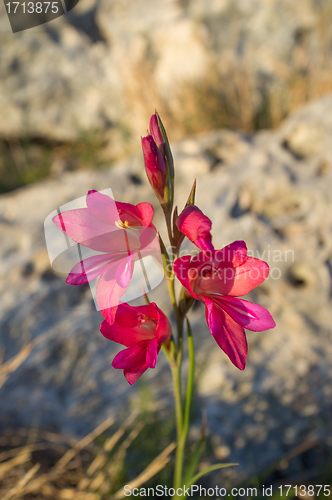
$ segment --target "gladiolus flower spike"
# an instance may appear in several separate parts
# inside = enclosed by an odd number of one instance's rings
[[[104,319],[99,329],[104,337],[125,347],[113,360],[112,367],[122,370],[130,385],[134,384],[148,368],[155,368],[158,355],[162,346],[173,375],[178,440],[174,468],[174,492],[184,484],[195,484],[198,477],[209,472],[211,467],[197,475],[195,470],[186,478],[184,471],[184,460],[190,415],[190,408],[194,385],[194,369],[195,365],[194,342],[187,314],[195,299],[204,302],[207,324],[216,342],[235,366],[241,370],[245,368],[248,350],[245,328],[252,331],[264,331],[276,326],[270,313],[264,308],[241,298],[263,282],[267,278],[269,271],[268,264],[261,260],[248,256],[246,244],[242,241],[237,241],[217,251],[212,243],[212,222],[195,204],[196,180],[194,183],[183,211],[178,215],[177,206],[173,211],[174,189],[174,167],[172,154],[165,129],[157,112],[151,117],[148,136],[141,138],[146,173],[149,181],[163,209],[169,241],[172,248],[170,252],[152,223],[153,207],[145,202],[134,205],[117,202],[96,191],[89,191],[87,198],[87,208],[72,210],[62,213],[53,218],[53,222],[76,243],[101,253],[85,259],[73,267],[67,278],[67,284],[77,285],[88,282],[98,277],[97,290],[97,302]],[[146,256],[157,258],[164,270],[177,329],[172,336],[170,323],[161,309],[146,296],[146,305],[134,307],[120,302],[132,279],[135,261]],[[185,318],[187,323],[188,369],[186,399],[182,406],[181,377]],[[182,241],[186,236],[200,251],[196,256],[186,255],[178,258]],[[177,299],[175,277],[183,286]],[[198,454],[194,466],[188,465],[188,470],[198,468]],[[237,464],[215,464],[214,469]]]

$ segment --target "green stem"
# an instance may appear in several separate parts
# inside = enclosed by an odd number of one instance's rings
[[[191,327],[187,318],[188,340],[189,368],[187,386],[186,401],[185,405],[184,414],[183,433],[182,438],[184,442],[185,447],[188,431],[189,425],[191,404],[193,391],[194,381],[195,359],[194,345],[193,341]]]
[[[175,462],[174,481],[174,488],[176,489],[181,486],[182,479],[183,457],[183,447],[180,445],[182,441],[183,417],[182,407],[181,388],[181,380],[180,369],[179,365],[175,365],[172,369],[173,381],[174,392],[175,406],[176,415],[177,437],[177,445]]]
[[[181,380],[181,370],[183,354],[183,323],[184,315],[182,315],[177,302],[175,294],[175,277],[173,268],[170,276],[166,277],[167,286],[174,311],[176,319],[178,336],[177,339],[177,349],[174,353],[174,343],[171,347],[171,352],[165,353],[171,368],[173,381],[176,417],[177,437],[177,445],[175,462],[174,481],[174,487],[176,491],[181,486],[183,481],[183,475],[184,455],[189,425],[190,409],[193,389],[194,373],[194,350],[189,322],[188,323],[188,339],[190,366],[188,376],[186,402],[184,412],[182,405]],[[165,217],[169,239],[173,250],[175,249],[174,240],[171,224],[171,212],[164,210]],[[176,254],[172,260],[176,259]]]
[[[172,230],[171,217],[171,211],[167,209],[167,207],[162,206],[164,213],[166,223],[168,234],[169,240],[173,250],[174,250],[175,246],[174,241]]]
[[[183,470],[185,449],[186,445],[189,426],[190,412],[191,403],[193,391],[194,377],[194,369],[195,365],[194,360],[194,348],[190,325],[187,319],[188,333],[189,366],[186,399],[182,422],[182,426],[180,432],[178,426],[178,435],[176,455],[175,465],[174,488],[176,489],[182,486],[183,480]],[[180,393],[180,402],[181,400],[181,390],[180,383],[176,386],[174,382],[175,397],[178,398]],[[181,364],[178,364],[175,373],[181,378]],[[173,374],[173,380],[176,380]]]
[[[184,453],[184,449],[185,441],[183,444],[183,411],[182,406],[181,383],[182,348],[183,326],[183,319],[181,316],[175,296],[174,279],[174,271],[167,280],[167,284],[169,293],[176,317],[178,336],[177,351],[172,361],[171,359],[170,366],[172,371],[175,403],[177,435],[177,444],[175,464],[174,483],[174,489],[180,487],[182,482],[182,477]]]

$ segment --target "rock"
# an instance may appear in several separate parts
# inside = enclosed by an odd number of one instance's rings
[[[87,134],[98,134],[107,145],[108,158],[123,156],[140,145],[136,138],[145,133],[148,118],[156,107],[164,118],[173,139],[195,132],[210,130],[227,125],[248,130],[275,124],[284,114],[307,99],[324,94],[330,89],[330,56],[323,51],[331,44],[331,32],[321,28],[331,16],[330,0],[292,2],[288,0],[217,0],[211,5],[201,0],[152,2],[148,0],[132,2],[102,0],[95,2],[80,0],[79,4],[68,14],[42,26],[14,34],[6,34],[4,26],[0,27],[1,46],[0,71],[3,76],[0,83],[0,134],[5,137],[43,138],[60,141],[84,140]],[[299,128],[288,141],[295,154],[312,154],[305,138],[310,134],[312,144],[316,143],[312,134],[318,134],[311,127],[310,131]]]
[[[291,151],[295,156],[307,158],[320,153],[324,150],[325,143],[327,139],[324,128],[318,123],[301,123],[297,124],[287,137],[284,142],[285,147]]]
[[[270,277],[247,298],[269,308],[278,326],[269,332],[248,332],[249,352],[247,367],[243,372],[237,371],[214,341],[206,325],[203,306],[198,304],[190,314],[197,354],[197,371],[200,375],[197,386],[198,407],[207,409],[209,431],[215,436],[216,456],[240,464],[236,471],[224,470],[226,476],[246,479],[252,472],[253,457],[257,473],[282,458],[286,450],[305,440],[330,436],[332,353],[331,306],[332,230],[331,195],[332,169],[327,169],[322,176],[317,174],[323,158],[330,162],[330,144],[301,158],[283,146],[284,139],[295,124],[316,121],[326,136],[331,136],[332,95],[308,106],[292,116],[275,131],[261,132],[250,137],[240,133],[221,130],[199,135],[172,145],[176,169],[176,204],[182,209],[192,185],[194,172],[187,165],[206,165],[197,169],[197,204],[213,221],[214,244],[218,248],[238,239],[246,240],[250,254],[270,263]],[[39,426],[79,435],[89,431],[109,414],[115,414],[139,395],[139,384],[129,387],[121,372],[110,367],[118,348],[99,334],[101,315],[96,311],[89,287],[71,287],[65,284],[65,275],[60,275],[51,268],[45,248],[43,225],[45,218],[56,208],[87,193],[89,189],[112,189],[116,199],[132,203],[151,201],[156,208],[155,225],[161,227],[162,214],[148,184],[140,154],[104,170],[65,172],[57,178],[51,178],[0,197],[1,261],[0,345],[5,348],[5,359],[12,357],[33,337],[42,339],[25,362],[14,372],[1,389],[0,427],[31,426],[38,413]],[[172,406],[170,374],[161,354],[155,369],[147,372],[142,378],[150,387],[159,407]],[[149,294],[166,312],[171,313],[164,282]],[[198,411],[192,436],[199,434],[200,418]],[[211,156],[220,160],[212,167]],[[188,250],[192,248],[187,241],[183,246]]]

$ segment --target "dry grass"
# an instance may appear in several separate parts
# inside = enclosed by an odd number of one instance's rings
[[[120,499],[124,497],[123,488],[118,485],[117,475],[123,467],[128,448],[143,428],[141,421],[132,426],[137,416],[133,412],[114,434],[107,438],[103,446],[96,445],[96,438],[107,431],[114,423],[114,419],[108,419],[80,441],[76,441],[71,438],[41,431],[36,432],[36,440],[34,444],[20,445],[29,437],[29,432],[21,429],[17,432],[10,432],[0,439],[3,450],[0,454],[0,500],[33,499],[66,499],[85,500]],[[139,476],[128,482],[133,488],[144,484],[161,470],[169,462],[171,453],[176,445],[172,442]],[[125,440],[120,440],[126,434]],[[109,493],[118,489],[114,494]]]
[[[7,430],[0,438],[0,500],[58,500],[104,500],[124,498],[124,491],[121,482],[121,472],[124,467],[128,449],[145,426],[138,416],[138,411],[133,411],[119,428],[109,435],[109,429],[116,424],[113,418],[107,419],[81,440],[36,429]],[[171,459],[171,454],[175,447],[175,443],[170,443],[134,480],[125,482],[133,487],[141,486],[162,470]],[[4,352],[0,352],[0,389],[9,377],[27,358],[35,346],[44,339],[44,335],[26,345],[17,355],[3,364]],[[102,444],[96,442],[104,435]]]

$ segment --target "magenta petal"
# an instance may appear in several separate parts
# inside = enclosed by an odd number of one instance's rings
[[[149,340],[153,338],[153,331],[149,331],[147,328],[145,332],[143,329],[138,330],[133,328],[120,326],[117,322],[118,318],[118,312],[116,315],[116,320],[111,326],[105,319],[101,325],[100,331],[105,338],[112,341],[123,345],[127,347],[130,347],[140,342]]]
[[[141,343],[128,348],[124,350],[117,354],[113,361],[112,366],[117,369],[123,369],[126,378],[130,385],[136,382],[139,377],[146,371],[148,367],[145,361],[146,351],[147,346],[145,341]]]
[[[141,143],[142,141],[142,147],[145,164],[147,170],[151,173],[155,172],[159,175],[164,176],[166,172],[166,166],[165,161],[151,134],[147,136],[142,138]]]
[[[188,205],[182,212],[177,219],[176,224],[178,228],[186,237],[203,251],[214,251],[214,248],[211,242],[212,240],[211,232],[212,223],[210,219],[206,216],[203,213],[199,208],[194,205]]]
[[[198,238],[195,242],[195,245],[199,248],[204,252],[209,252],[210,256],[214,251],[214,247],[211,241],[213,239],[212,238],[211,234],[208,234],[203,237]]]
[[[124,369],[124,375],[130,385],[133,385],[144,373],[147,369],[148,367],[147,365],[143,365],[139,368],[141,369],[132,370]]]
[[[242,371],[245,367],[248,351],[248,347],[246,338],[244,328],[237,323],[221,309],[216,306],[211,300],[206,298],[204,302],[206,306],[206,317],[211,332],[220,348],[224,351],[234,365]]]
[[[119,305],[117,312],[117,321],[116,319],[117,324],[123,328],[132,328],[136,327],[139,322],[141,316],[141,312],[139,311],[137,307],[132,307],[128,304],[123,303]]]
[[[132,326],[138,322],[139,318],[143,315],[155,320],[158,320],[158,313],[159,309],[154,302],[146,305],[132,307],[128,304],[123,304],[119,305],[117,316],[117,323],[123,326],[129,326],[128,323]]]
[[[268,310],[262,306],[250,302],[245,300],[231,297],[218,297],[217,301],[224,311],[236,321],[240,325],[252,331],[264,331],[275,327],[276,325],[274,320]]]
[[[146,354],[146,364],[147,364],[149,368],[155,368],[157,360],[158,350],[158,343],[156,337],[149,342]]]
[[[155,307],[158,312],[158,321],[157,326],[155,331],[155,335],[158,340],[158,344],[166,343],[170,340],[171,334],[172,333],[170,324],[167,318],[163,312],[153,303],[152,305]]]
[[[117,369],[132,368],[138,367],[145,363],[145,359],[148,342],[147,341],[143,341],[119,352],[115,357],[112,363],[112,366]]]
[[[94,190],[90,190],[86,198],[87,206],[94,218],[105,224],[114,226],[115,222],[119,220],[120,218],[116,205],[116,202],[108,196]]]

